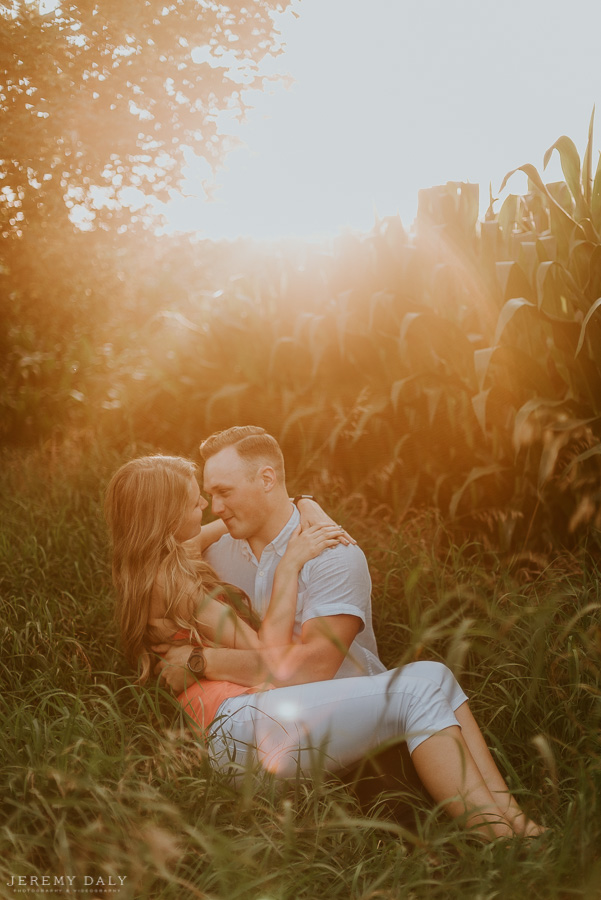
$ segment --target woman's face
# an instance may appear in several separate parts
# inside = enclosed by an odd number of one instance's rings
[[[190,477],[188,492],[188,498],[186,506],[186,515],[182,523],[175,534],[175,539],[181,542],[186,541],[198,536],[201,530],[203,512],[209,503],[202,497],[198,483],[194,477]]]

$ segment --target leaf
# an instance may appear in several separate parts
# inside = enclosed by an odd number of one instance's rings
[[[493,344],[498,344],[501,336],[508,323],[519,310],[523,308],[527,308],[536,309],[536,305],[523,298],[514,298],[507,301],[502,308],[498,319]]]
[[[287,350],[300,347],[299,343],[293,338],[289,336],[283,335],[275,339],[272,345],[268,366],[269,375],[273,375],[280,348],[284,348],[284,356]]]
[[[531,385],[539,395],[549,395],[553,393],[554,386],[546,370],[535,357],[516,346],[508,344],[503,344],[499,346],[474,351],[474,365],[480,391],[483,389],[493,356],[497,357],[496,361],[499,367],[492,380],[503,379],[505,373],[513,379],[517,375],[521,385]]]
[[[393,382],[390,393],[390,398],[394,411],[397,411],[399,396],[403,387],[408,383],[415,380],[419,375],[415,374]]]
[[[449,513],[451,518],[455,518],[458,506],[466,489],[475,481],[489,475],[503,473],[506,469],[498,464],[493,464],[488,466],[474,468],[471,472],[460,488],[454,492],[449,505]]]
[[[530,164],[525,164],[515,168],[506,174],[503,179],[500,187],[499,192],[503,191],[508,181],[515,172],[520,171],[524,172],[530,179],[543,193],[547,193],[545,186],[535,167]]]
[[[534,186],[548,198],[551,205],[556,211],[564,228],[569,227],[576,229],[580,237],[584,238],[584,232],[578,223],[555,199],[543,182],[536,168],[530,164],[525,164],[514,169],[505,175],[500,190],[501,192],[506,185],[508,180],[515,172],[520,171],[524,172],[528,177]]]
[[[495,265],[496,276],[501,289],[501,295],[505,298],[510,275],[514,265],[514,261],[497,261]]]
[[[601,307],[601,296],[594,303],[589,310],[583,321],[577,346],[574,359],[578,356],[582,348],[588,323],[598,308]]]
[[[601,455],[601,443],[598,443],[580,454],[571,460],[571,461],[564,471],[564,476],[577,464],[597,455]]]
[[[489,348],[485,348],[474,351],[474,366],[480,392],[482,390],[486,376],[493,355],[497,347],[491,347]]]
[[[477,223],[479,212],[479,184],[475,183],[461,183],[460,188],[459,207],[461,222],[467,234],[471,234]]]
[[[588,308],[588,302],[586,298],[574,277],[573,273],[576,269],[575,246],[572,252],[570,263],[572,272],[561,263],[554,260],[547,260],[540,263],[536,274],[537,304],[540,311],[551,319],[555,318],[543,308],[543,302],[547,298],[547,306],[555,304],[561,296],[569,299],[576,308],[581,309],[584,303]],[[546,290],[547,277],[551,279],[550,290]],[[564,311],[560,319],[565,320],[566,312]]]
[[[310,418],[313,424],[319,421],[324,413],[324,409],[320,406],[310,406],[298,407],[287,417],[282,426],[279,433],[279,440],[283,443],[289,431],[295,424],[303,419]]]
[[[374,326],[375,318],[379,309],[382,308],[389,312],[394,296],[392,293],[384,291],[377,291],[370,297],[369,308],[368,331],[371,333]]]
[[[525,273],[530,282],[532,281],[538,266],[538,254],[537,243],[534,241],[521,241],[519,246],[518,261],[520,266]]]
[[[496,263],[495,268],[497,279],[501,288],[503,300],[508,300],[516,297],[520,297],[535,300],[535,292],[524,270],[521,265],[514,261],[501,261]]]
[[[336,325],[336,331],[338,343],[338,347],[341,358],[344,358],[345,342],[347,331],[347,324],[350,317],[350,312],[347,310],[337,312],[335,319]]]
[[[300,314],[296,322],[294,332],[294,339],[299,343],[310,351],[312,365],[311,370],[311,378],[315,377],[325,350],[323,336],[328,330],[324,327],[326,318],[322,315],[317,315],[309,312]]]
[[[562,268],[555,260],[546,260],[539,264],[536,274],[536,284],[538,308],[541,308],[544,297],[544,287],[547,277],[554,266],[558,266]]]
[[[413,323],[424,314],[420,312],[411,312],[405,314],[401,323],[399,338],[399,342],[402,344],[406,338],[408,330]]]
[[[580,179],[581,175],[581,164],[579,155],[576,147],[573,141],[568,137],[563,135],[545,152],[543,164],[545,169],[555,148],[559,152],[562,170],[565,176],[566,182],[574,200],[578,211],[582,213],[582,203],[583,199]]]
[[[198,326],[183,315],[177,311],[167,310],[161,310],[155,315],[154,319],[160,319],[169,320],[189,330],[199,334],[199,335],[206,336],[207,330],[206,326],[202,327]]]
[[[490,393],[491,388],[486,389],[488,390],[481,391],[470,399],[477,419],[484,434],[486,435],[486,409],[488,397]]]
[[[530,439],[524,439],[524,435],[531,436],[533,430],[525,428],[527,421],[531,414],[537,410],[543,408],[551,409],[560,406],[564,405],[565,401],[561,400],[553,401],[538,397],[529,400],[521,406],[516,414],[514,422],[513,438],[512,439],[516,455],[524,444],[530,444]]]
[[[591,202],[591,212],[593,224],[598,233],[601,231],[601,154],[600,154],[595,176],[592,193]]]
[[[388,405],[388,399],[382,399],[365,408],[352,430],[351,443],[356,443],[366,432],[366,426],[370,420],[384,412]]]
[[[429,426],[430,425],[431,427],[435,417],[439,402],[443,392],[441,387],[434,388],[426,388],[424,391],[427,401]]]
[[[502,204],[498,219],[500,228],[506,238],[512,234],[515,225],[517,221],[519,198],[517,194],[510,194]]]
[[[538,488],[539,492],[549,480],[553,474],[560,450],[569,442],[571,436],[569,432],[560,432],[551,434],[545,434],[539,467],[538,478]]]
[[[594,104],[589,124],[588,139],[583,159],[582,172],[582,184],[584,200],[588,209],[590,210],[592,191],[592,162],[593,134],[595,110]]]
[[[206,404],[205,410],[205,414],[207,421],[209,420],[214,406],[219,400],[231,400],[237,397],[240,397],[250,389],[250,384],[246,383],[225,385],[210,396]]]

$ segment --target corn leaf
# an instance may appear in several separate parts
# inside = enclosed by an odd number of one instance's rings
[[[575,358],[578,357],[583,345],[588,324],[593,315],[601,306],[601,296],[594,303],[589,310],[582,323],[580,334],[575,354]]]
[[[506,371],[519,378],[520,383],[531,386],[540,394],[544,396],[553,394],[554,386],[547,372],[537,359],[518,347],[506,344],[474,351],[474,364],[480,392],[482,391],[494,354],[498,357],[497,361],[501,372]]]
[[[575,465],[595,456],[601,456],[601,443],[599,443],[581,453],[577,456],[573,458],[565,470],[566,476]]]
[[[385,398],[371,404],[371,405],[364,409],[352,431],[351,443],[356,443],[366,432],[366,426],[373,418],[378,416],[385,410],[388,405],[388,400]]]
[[[503,203],[498,217],[499,225],[506,239],[510,235],[511,235],[517,222],[519,198],[518,195],[510,194]]]
[[[590,210],[592,191],[592,158],[595,105],[593,107],[589,124],[588,139],[583,159],[582,170],[582,187],[584,200],[590,216]]]
[[[578,223],[556,200],[543,182],[538,172],[534,166],[530,164],[525,164],[514,169],[505,175],[500,190],[502,191],[506,185],[509,179],[515,172],[520,171],[524,172],[536,188],[548,198],[552,207],[555,211],[564,230],[568,235],[573,228],[582,239],[585,236],[583,231]]]
[[[245,382],[240,384],[235,384],[225,385],[210,396],[207,402],[205,412],[207,420],[209,420],[214,408],[215,404],[221,401],[231,402],[231,401],[241,397],[250,389],[251,385]]]
[[[338,312],[335,317],[335,325],[338,343],[339,352],[341,357],[344,357],[345,349],[345,341],[347,333],[347,324],[350,317],[350,312],[346,310]]]
[[[532,414],[542,409],[551,409],[556,408],[565,404],[564,399],[553,401],[538,397],[529,400],[520,408],[516,414],[514,422],[513,439],[514,448],[517,454],[523,445],[528,445],[531,439],[532,429],[527,425],[527,421]]]
[[[527,308],[536,309],[536,305],[523,298],[514,298],[507,301],[502,308],[498,319],[493,343],[496,345],[498,344],[502,334],[509,322],[520,309]]]
[[[537,484],[540,491],[553,475],[555,467],[560,451],[570,440],[570,432],[563,432],[549,433],[545,434],[539,467]]]
[[[424,392],[427,400],[429,426],[432,426],[443,391],[441,387],[425,388]]]
[[[322,406],[305,406],[296,408],[286,419],[283,423],[279,435],[279,439],[283,442],[287,436],[289,431],[298,423],[304,419],[308,418],[312,420],[312,428],[323,416],[325,411]]]
[[[369,306],[369,312],[368,329],[370,333],[374,327],[376,316],[380,308],[389,311],[395,296],[392,293],[383,291],[378,291],[370,297]]]
[[[517,297],[535,300],[535,292],[524,270],[521,265],[514,261],[501,261],[496,263],[495,269],[497,278],[501,289],[503,300],[508,300]]]
[[[399,336],[399,340],[400,344],[403,344],[406,338],[408,330],[413,323],[424,314],[420,312],[411,312],[405,314],[402,321]]]
[[[491,347],[489,348],[485,348],[474,351],[474,366],[479,388],[482,391],[487,372],[489,367],[492,356],[497,348],[495,347]]]
[[[506,469],[502,466],[496,463],[485,467],[477,467],[472,470],[460,488],[453,493],[449,506],[449,513],[451,518],[455,518],[458,506],[467,488],[472,484],[479,479],[486,477],[490,475],[503,473]]]
[[[294,348],[299,348],[300,346],[294,338],[284,335],[275,339],[272,345],[269,359],[268,368],[269,373],[273,375],[280,352],[283,349],[283,356],[290,355],[286,352]]]
[[[460,190],[459,204],[461,221],[467,233],[472,233],[478,219],[479,209],[479,184],[475,183],[460,183]]]
[[[578,210],[582,215],[583,200],[581,182],[581,161],[576,147],[573,141],[568,137],[563,135],[545,152],[543,163],[545,169],[553,152],[556,148],[560,156],[561,166],[569,189],[576,204]]]
[[[395,381],[392,385],[390,392],[390,398],[394,411],[397,412],[398,403],[400,394],[403,388],[406,384],[414,381],[419,377],[417,374],[413,374],[402,379]]]
[[[481,391],[471,398],[472,407],[483,433],[486,435],[486,409],[488,397],[490,393],[491,388],[486,389],[488,390]]]
[[[591,212],[593,225],[598,233],[601,232],[601,155],[600,155],[594,180],[591,201]]]

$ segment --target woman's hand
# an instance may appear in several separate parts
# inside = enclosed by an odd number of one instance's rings
[[[162,659],[155,665],[153,670],[165,686],[169,688],[175,693],[181,693],[189,682],[195,680],[187,669],[187,663],[194,646],[190,644],[180,644],[164,643],[152,646],[153,651],[161,655]]]
[[[348,540],[343,540],[343,531],[340,526],[333,524],[319,524],[303,529],[301,525],[297,526],[289,541],[281,563],[298,572],[307,561],[316,557],[324,550],[335,546],[340,543],[348,544]]]
[[[339,542],[345,545],[358,543],[341,527],[337,525],[331,517],[325,513],[321,507],[315,500],[307,498],[298,499],[297,506],[299,511],[301,522],[301,526],[304,531],[315,525],[329,525],[336,526],[339,530],[340,537]]]

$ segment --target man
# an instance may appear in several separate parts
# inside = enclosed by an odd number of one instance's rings
[[[204,649],[203,677],[251,686],[270,681],[276,687],[357,675],[376,674],[385,670],[378,657],[371,619],[371,583],[365,557],[359,547],[340,545],[307,562],[300,573],[294,641],[289,647],[264,650]],[[226,525],[228,533],[206,551],[205,557],[221,578],[245,590],[257,612],[262,618],[269,602],[276,567],[300,518],[297,508],[291,504],[286,486],[283,455],[275,439],[258,426],[237,426],[211,436],[200,447],[204,461],[204,490],[212,497],[212,510]],[[160,646],[165,658],[155,668],[172,689],[178,692],[184,689],[188,662],[193,649],[192,645]]]
[[[371,582],[365,557],[357,545],[340,545],[307,562],[300,573],[293,645],[262,650],[203,649],[202,677],[252,686],[269,682],[277,687],[385,672],[385,667],[378,658],[371,613]],[[212,497],[212,511],[225,522],[228,533],[205,551],[205,557],[222,579],[245,590],[254,608],[262,618],[269,603],[275,570],[300,519],[298,508],[291,504],[286,486],[283,454],[275,439],[257,426],[237,426],[210,436],[199,448],[204,461],[204,491]],[[365,758],[358,766],[346,771],[346,781],[354,787],[363,808],[368,811],[378,797],[379,807],[405,825],[411,825],[414,811],[405,801],[408,788],[421,797],[423,791],[404,741]],[[153,648],[164,656],[154,669],[177,694],[185,688],[192,645],[160,645]],[[387,790],[394,799],[383,802],[379,792]]]

